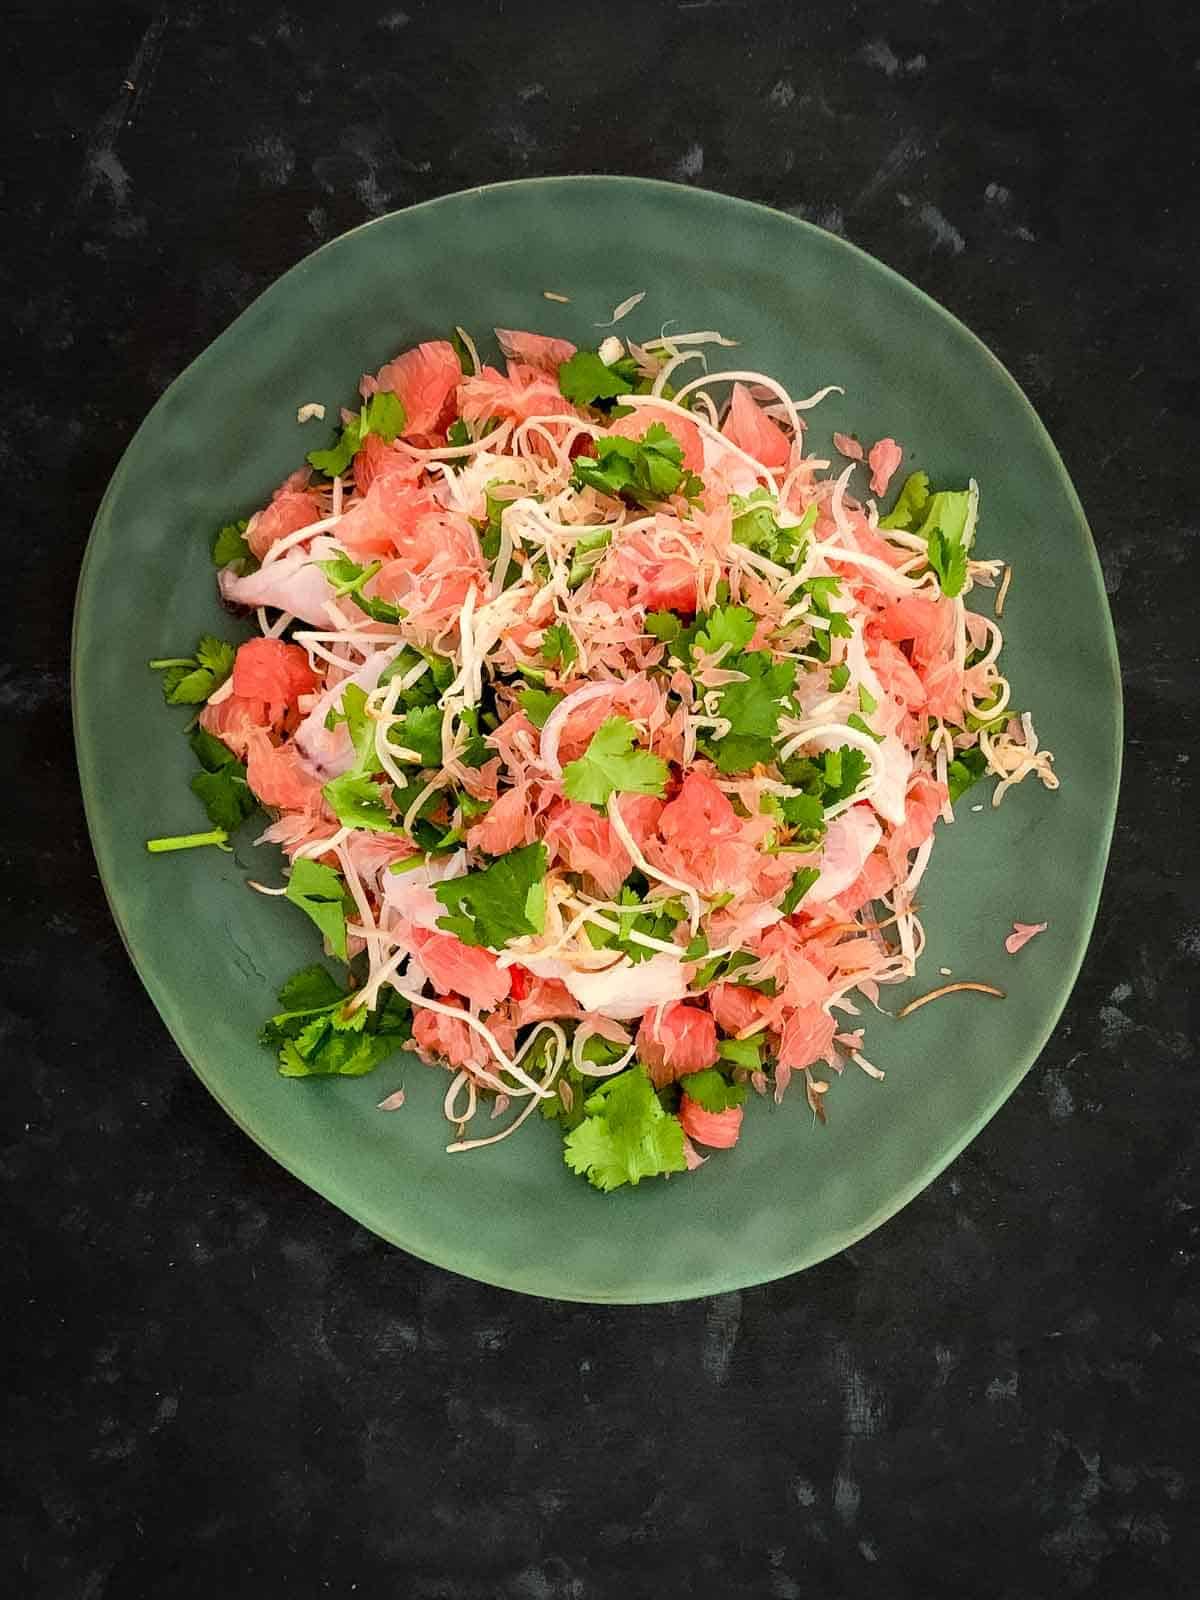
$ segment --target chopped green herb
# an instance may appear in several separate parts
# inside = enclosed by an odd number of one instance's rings
[[[574,638],[568,626],[563,623],[555,623],[544,630],[541,648],[541,658],[549,664],[557,664],[564,674],[578,658],[579,652]]]
[[[581,456],[575,459],[572,483],[577,487],[590,486],[605,494],[644,506],[658,503],[676,493],[695,496],[703,487],[701,480],[684,469],[682,446],[662,423],[651,424],[640,440],[602,436],[593,440],[596,457]]]
[[[720,1059],[738,1067],[751,1071],[760,1069],[761,1061],[762,1035],[757,1035],[742,1039],[723,1039],[719,1041],[718,1051]]]
[[[542,932],[544,921],[544,882],[547,866],[546,846],[539,842],[507,852],[487,867],[435,885],[433,893],[450,914],[438,918],[438,926],[460,938],[464,943],[500,949],[511,939]]]
[[[574,405],[594,405],[601,400],[611,400],[630,391],[633,386],[628,375],[605,364],[594,351],[579,350],[558,368],[558,382],[561,393]]]
[[[325,727],[331,730],[340,724],[345,723],[355,751],[355,764],[351,770],[356,774],[374,773],[382,770],[375,748],[375,725],[366,712],[367,695],[360,685],[348,681],[343,687],[339,703],[331,708],[325,719]]]
[[[193,658],[160,658],[148,662],[151,669],[163,673],[161,685],[165,701],[173,705],[194,705],[204,703],[232,672],[237,647],[205,634],[200,638]]]
[[[683,1092],[700,1107],[708,1112],[719,1113],[742,1104],[747,1096],[744,1084],[732,1084],[716,1068],[708,1068],[687,1075],[680,1085]],[[754,1066],[758,1064],[756,1045],[754,1056]]]
[[[345,474],[366,437],[374,433],[390,444],[403,432],[406,420],[404,408],[398,396],[390,391],[378,391],[370,397],[357,416],[344,426],[335,444],[328,449],[309,452],[306,459],[317,470],[331,478]]]
[[[633,749],[635,730],[626,718],[615,716],[607,719],[595,732],[583,756],[567,765],[563,773],[564,791],[569,799],[604,808],[613,792],[657,795],[664,793],[668,772],[666,764],[652,753]]]
[[[747,674],[746,681],[729,684],[720,694],[719,715],[729,719],[734,731],[710,745],[710,749],[722,773],[735,773],[772,760],[779,719],[794,686],[796,666],[794,661],[774,662],[768,651],[753,651],[725,657],[723,665]]]
[[[960,594],[967,580],[969,540],[967,526],[971,502],[971,491],[943,492],[934,493],[930,500],[926,516],[917,532],[928,540],[929,563],[936,574],[943,593],[951,598]]]
[[[248,524],[247,518],[222,526],[215,537],[212,549],[213,566],[223,568],[234,565],[239,574],[243,575],[257,569],[259,563],[249,549],[244,537]]]
[[[787,784],[819,799],[826,810],[852,795],[870,771],[869,759],[862,751],[852,746],[845,745],[837,749],[825,751],[815,758],[791,757],[781,765],[781,772]]]
[[[146,849],[152,853],[164,853],[208,846],[227,848],[228,833],[222,829],[216,829],[210,832],[157,838],[146,841]]]
[[[571,1170],[585,1176],[597,1188],[607,1192],[628,1183],[636,1185],[642,1178],[686,1169],[682,1129],[677,1119],[665,1112],[643,1068],[639,1064],[601,1083],[584,1102],[585,1118],[565,1137],[564,1158]]]
[[[681,620],[675,613],[668,611],[653,611],[646,614],[644,623],[645,631],[653,637],[667,643],[671,642],[678,638],[683,628]]]
[[[878,733],[870,727],[858,713],[852,713],[846,717],[846,725],[868,736],[878,743],[883,741],[883,735]]]
[[[987,769],[987,759],[981,748],[974,747],[958,752],[948,765],[947,778],[950,803],[954,804],[968,789],[985,776]]]
[[[459,361],[460,367],[464,375],[469,376],[473,375],[475,371],[475,364],[465,341],[456,326],[450,333],[449,341]]]
[[[539,1107],[540,1114],[548,1120],[556,1121],[565,1135],[585,1120],[585,1101],[594,1088],[596,1080],[581,1073],[569,1060],[559,1073],[550,1096],[542,1100]],[[592,1039],[585,1048],[585,1056],[591,1045],[606,1042]]]
[[[324,968],[315,964],[291,976],[278,993],[281,1011],[267,1020],[259,1034],[259,1043],[276,1052],[281,1076],[363,1076],[408,1042],[411,1034],[411,1005],[388,986],[384,988],[375,1008],[346,1009],[353,991],[343,991]]]
[[[334,955],[344,962],[348,959],[346,924],[347,915],[355,910],[340,874],[329,867],[305,857],[298,857],[293,864],[287,888],[287,898],[305,912],[324,935]]]
[[[322,793],[342,826],[384,832],[402,832],[400,823],[388,809],[384,800],[385,788],[373,777],[364,773],[348,772],[323,785]]]
[[[743,607],[726,605],[717,607],[699,617],[691,641],[691,649],[710,654],[726,645],[734,652],[741,651],[750,641],[757,627],[757,619],[752,611]]]
[[[647,911],[641,896],[628,884],[621,887],[617,904],[630,909],[617,912],[619,930],[615,932],[592,923],[585,924],[587,937],[594,948],[619,950],[635,964],[648,960],[656,953],[653,948],[632,937],[634,933],[671,944],[674,929],[685,913],[681,905],[667,901],[652,902],[654,909]]]
[[[850,674],[848,665],[843,662],[831,668],[829,678],[830,689],[835,693],[839,693],[845,689],[849,681]]]
[[[799,564],[807,545],[807,534],[816,522],[818,511],[815,503],[808,507],[798,525],[782,528],[776,520],[777,501],[766,489],[757,489],[749,497],[731,496],[731,506],[734,512],[731,533],[733,541],[754,550],[777,564],[792,567]]]
[[[572,562],[568,576],[568,587],[573,590],[577,588],[589,577],[611,541],[612,533],[610,528],[603,528],[580,537],[574,544]]]
[[[221,741],[200,727],[190,735],[189,745],[203,769],[191,779],[190,787],[203,804],[214,827],[231,833],[257,809],[258,802],[248,786],[246,768]]]
[[[928,474],[922,471],[915,471],[904,480],[892,511],[880,519],[879,528],[911,531],[923,513],[930,497]]]
[[[345,556],[339,556],[335,559],[315,563],[325,574],[332,586],[336,597],[350,597],[360,609],[374,620],[395,625],[408,614],[401,608],[390,602],[377,596],[369,596],[364,593],[364,585],[374,577],[383,565],[381,559],[364,566]]]
[[[392,727],[389,734],[389,743],[401,750],[409,750],[418,756],[422,767],[440,767],[442,760],[442,734],[443,712],[439,704],[413,706],[406,711],[403,720]]]
[[[555,706],[563,700],[564,696],[561,692],[531,688],[519,691],[517,698],[533,726],[540,730],[544,725]]]
[[[710,958],[697,968],[692,980],[690,987],[695,993],[708,988],[717,981],[731,980],[740,969],[755,965],[760,958],[749,951],[739,950],[726,955],[720,955]]]
[[[809,890],[817,881],[820,875],[819,869],[812,867],[802,867],[796,873],[780,904],[780,908],[786,916],[795,911]]]

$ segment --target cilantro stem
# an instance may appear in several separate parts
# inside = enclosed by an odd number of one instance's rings
[[[227,846],[228,834],[225,829],[215,829],[210,832],[157,838],[145,841],[147,850],[152,853],[161,853],[212,845],[227,850],[231,847]]]
[[[175,667],[193,668],[196,664],[193,658],[162,658],[151,660],[147,663],[148,667],[155,670],[160,670]]]

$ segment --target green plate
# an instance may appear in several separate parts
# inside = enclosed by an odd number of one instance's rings
[[[161,397],[124,455],[96,517],[79,588],[74,645],[74,703],[80,772],[94,846],[114,914],[140,976],[184,1054],[226,1111],[277,1160],[360,1222],[412,1253],[477,1279],[555,1298],[620,1302],[659,1301],[729,1290],[797,1271],[851,1244],[915,1196],[988,1121],[1035,1061],[1064,1005],[1087,945],[1106,860],[1118,787],[1121,707],[1115,644],[1094,547],[1077,497],[1049,437],[1011,377],[962,325],[892,271],[835,237],[757,205],[663,183],[603,177],[535,180],[472,190],[376,220],[316,251],[262,295]],[[458,322],[482,335],[495,325],[525,327],[593,344],[613,306],[638,290],[646,298],[618,331],[647,338],[662,325],[719,329],[741,341],[729,364],[772,372],[801,395],[833,381],[846,388],[809,415],[816,445],[836,429],[902,441],[906,462],[951,485],[976,475],[984,491],[979,550],[1011,559],[1016,574],[1003,622],[1015,705],[1031,709],[1063,781],[1054,795],[1031,781],[982,815],[961,804],[959,822],[942,832],[921,896],[929,947],[912,993],[938,982],[938,967],[1007,988],[1007,1002],[956,994],[899,1023],[867,1009],[867,1054],[888,1071],[884,1084],[851,1070],[830,1089],[828,1128],[815,1127],[802,1095],[749,1105],[742,1142],[691,1175],[602,1196],[565,1170],[558,1133],[536,1121],[498,1148],[446,1156],[442,1074],[401,1057],[364,1080],[282,1080],[254,1036],[282,977],[318,954],[312,927],[295,909],[246,891],[245,875],[275,876],[275,851],[252,848],[253,822],[231,856],[211,850],[150,858],[143,840],[206,825],[188,787],[193,759],[145,661],[189,649],[201,630],[232,631],[217,601],[208,544],[219,523],[253,510],[329,429],[296,426],[298,405],[350,403],[360,372]],[[1002,947],[1012,920],[1049,921],[1049,931],[1014,959]],[[374,1105],[403,1082],[408,1104],[395,1114]]]

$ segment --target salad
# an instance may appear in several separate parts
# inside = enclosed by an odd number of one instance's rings
[[[1030,773],[1057,788],[1051,757],[1010,702],[997,621],[965,603],[979,586],[995,589],[999,616],[1010,570],[975,553],[980,491],[909,472],[885,515],[880,506],[904,457],[897,442],[836,435],[829,458],[808,447],[806,415],[831,389],[800,399],[763,372],[707,367],[732,341],[711,330],[631,341],[610,333],[592,350],[536,333],[496,329],[503,365],[489,363],[463,329],[403,353],[360,383],[361,404],[251,518],[221,527],[212,550],[222,600],[259,630],[240,645],[205,636],[192,655],[154,661],[167,702],[193,708],[194,788],[211,828],[148,843],[156,851],[218,845],[260,806],[287,863],[280,882],[250,882],[317,925],[326,956],[286,982],[260,1036],[288,1078],[364,1074],[406,1049],[444,1073],[450,1154],[503,1142],[532,1117],[555,1124],[567,1166],[602,1191],[694,1168],[741,1138],[748,1101],[798,1088],[822,1122],[832,1075],[849,1067],[883,1078],[864,1052],[863,1007],[915,972],[925,939],[915,900],[941,821],[980,779],[994,777],[993,803]]]

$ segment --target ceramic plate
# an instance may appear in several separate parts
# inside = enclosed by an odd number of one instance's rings
[[[240,1126],[302,1180],[397,1246],[463,1274],[536,1294],[579,1300],[655,1301],[723,1291],[797,1271],[843,1248],[885,1220],[929,1182],[1003,1104],[1040,1052],[1071,990],[1093,922],[1112,827],[1118,779],[1121,709],[1115,645],[1097,559],[1081,507],[1051,441],[1012,378],[964,327],[905,280],[843,241],[771,210],[710,193],[627,178],[561,178],[500,185],[442,199],[367,224],[310,255],[266,292],[163,394],[123,457],[96,518],[80,584],[74,646],[74,701],[80,770],[94,846],[114,914],[146,988],[197,1074]],[[920,895],[929,947],[911,994],[937,982],[938,967],[1007,988],[1006,1003],[957,994],[901,1021],[868,1015],[868,1055],[888,1071],[882,1085],[853,1070],[831,1088],[828,1127],[815,1127],[802,1095],[750,1104],[742,1143],[693,1174],[603,1196],[564,1169],[558,1132],[536,1121],[507,1143],[462,1157],[444,1154],[443,1074],[401,1057],[362,1080],[284,1081],[254,1037],[282,978],[318,955],[312,926],[291,908],[246,891],[246,873],[271,878],[275,852],[252,848],[252,822],[230,856],[212,850],[148,857],[143,840],[204,825],[188,786],[193,759],[145,661],[178,653],[206,629],[232,634],[217,601],[208,547],[215,527],[258,506],[315,441],[295,420],[301,403],[350,404],[360,372],[454,325],[527,327],[592,344],[614,305],[639,290],[647,297],[620,329],[646,338],[668,320],[737,337],[736,365],[775,373],[798,395],[835,381],[846,389],[810,414],[812,442],[825,446],[833,429],[896,438],[937,483],[982,483],[981,552],[1011,559],[1016,575],[1003,621],[1014,704],[1031,709],[1063,782],[1055,795],[1030,781],[983,815],[962,804],[957,824],[943,831]],[[1014,959],[1002,939],[1014,919],[1049,922],[1049,932]],[[403,1082],[408,1104],[394,1115],[373,1108]]]

